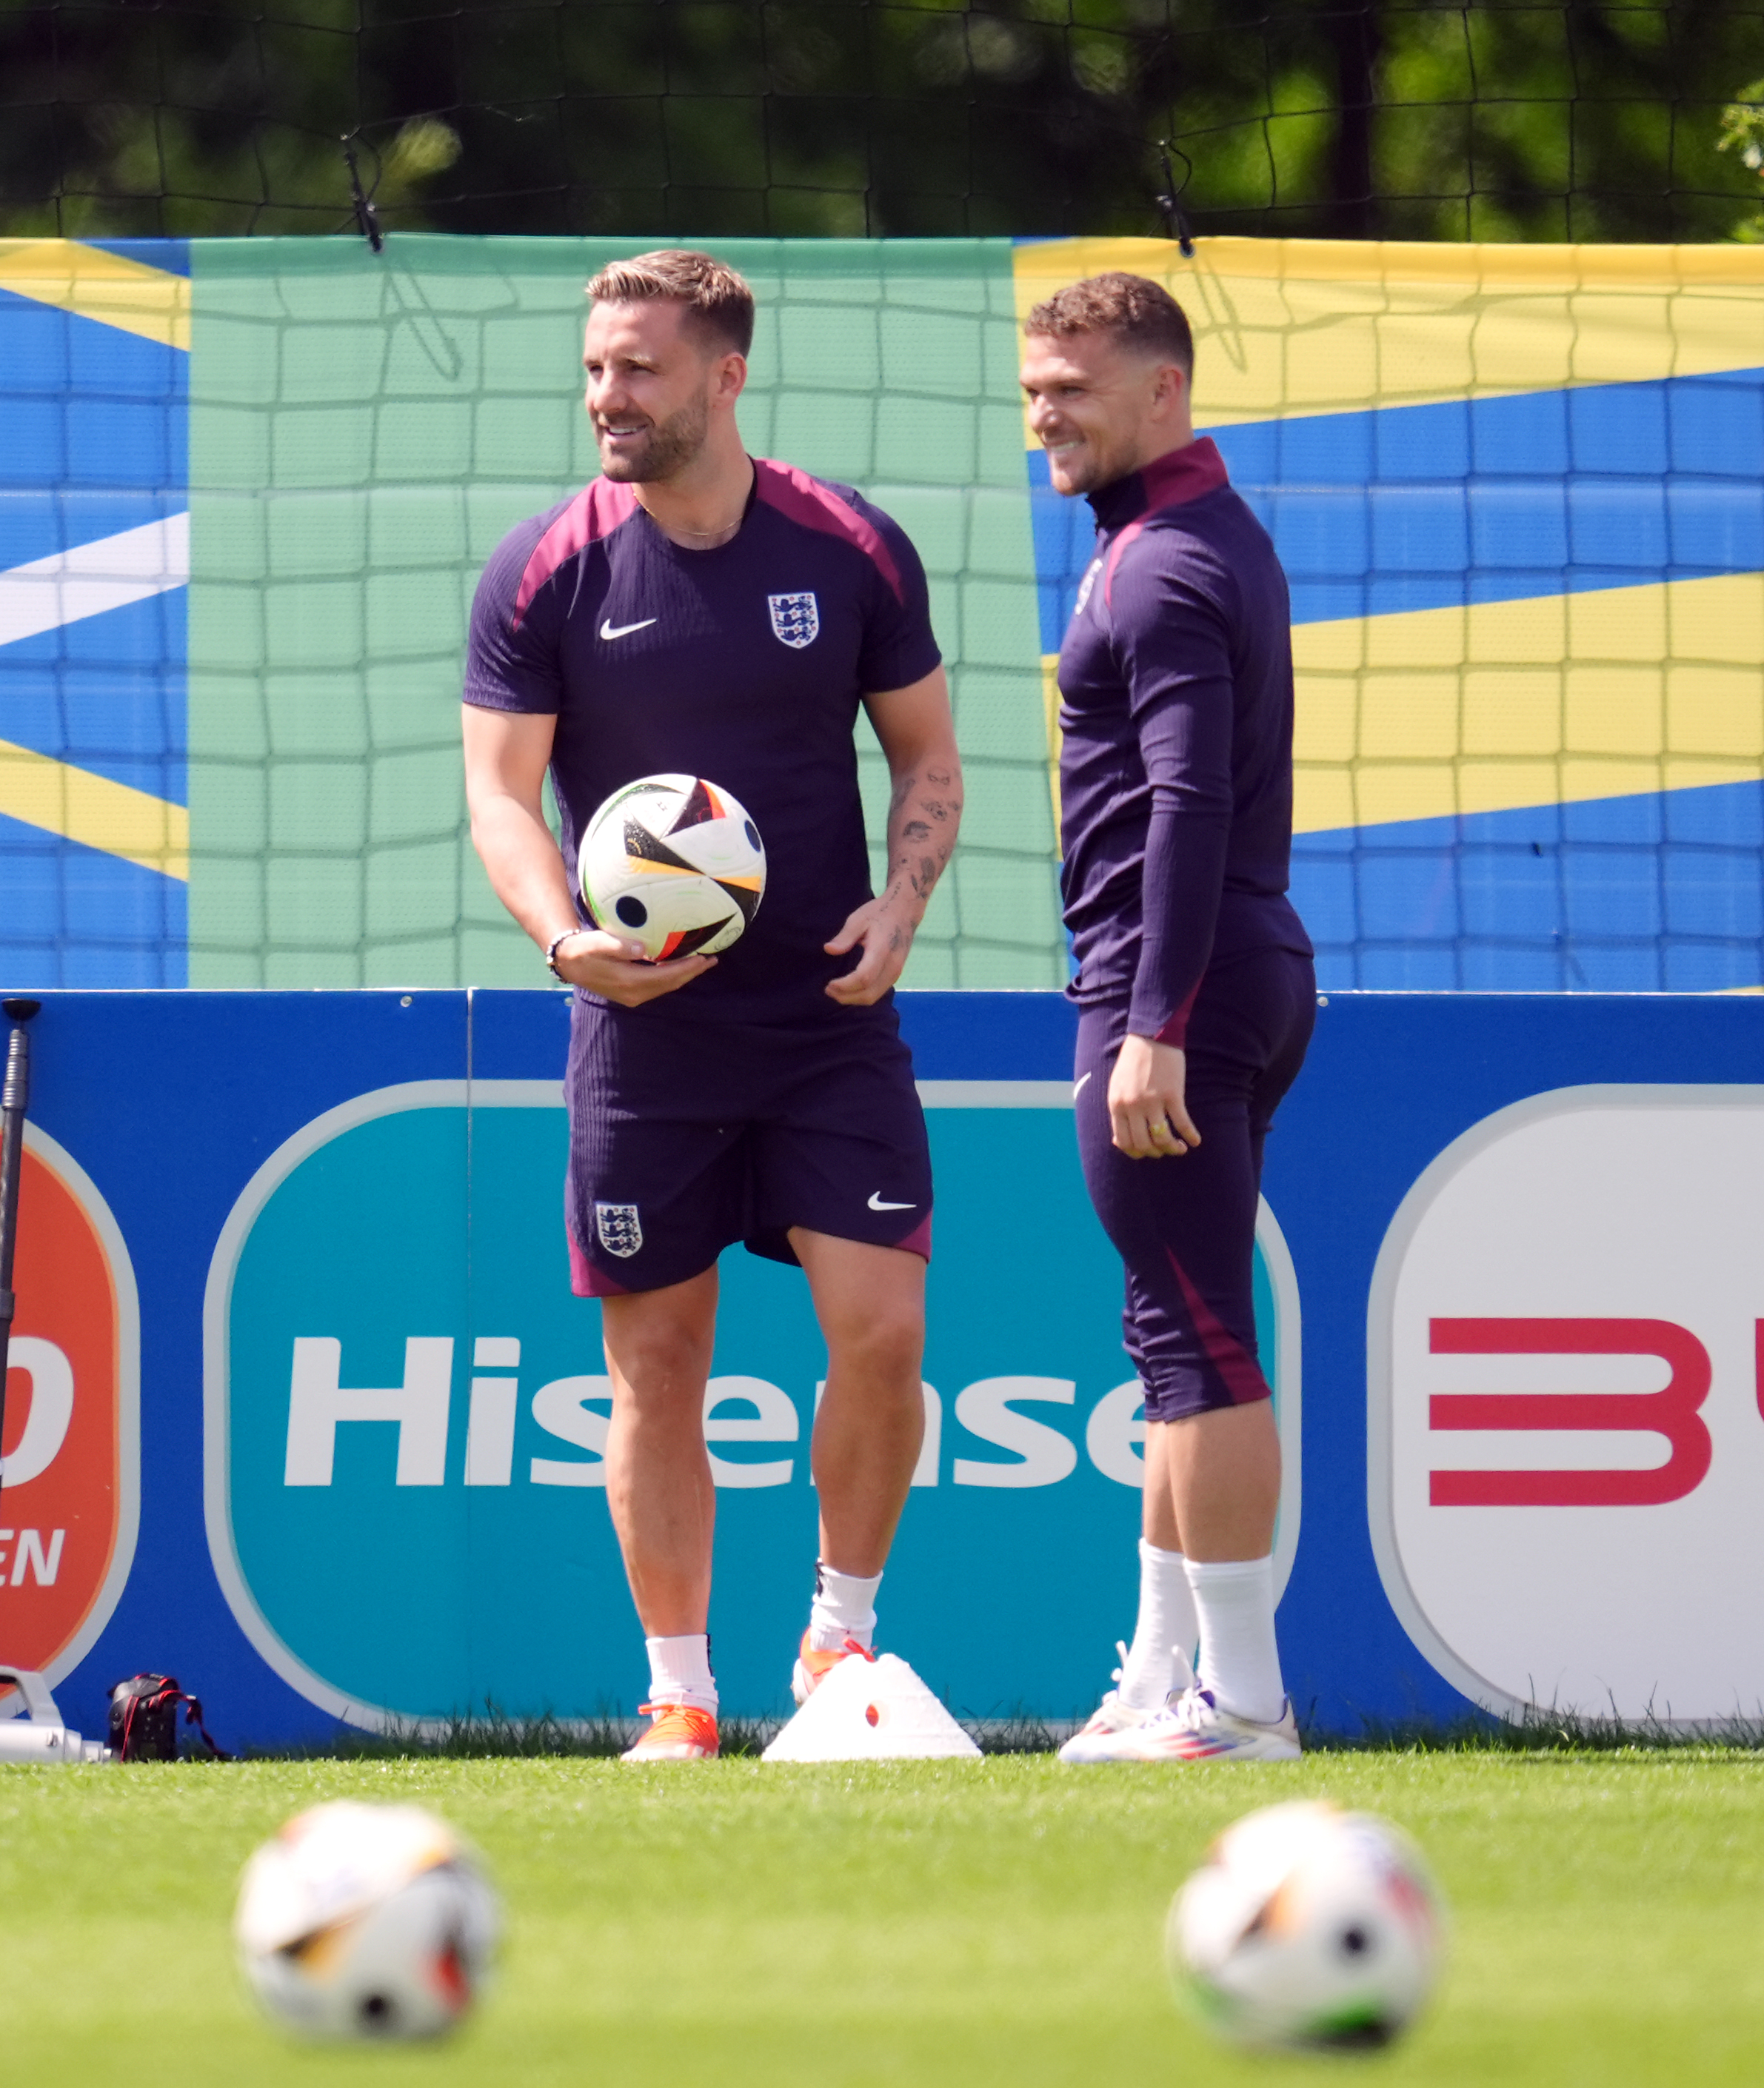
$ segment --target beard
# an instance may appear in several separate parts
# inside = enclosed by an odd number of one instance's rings
[[[1073,497],[1086,494],[1125,475],[1128,465],[1118,463],[1104,446],[1091,437],[1077,456],[1068,451],[1058,462],[1057,471],[1066,483],[1058,490]],[[1051,477],[1055,468],[1050,458]]]
[[[645,439],[637,448],[610,458],[602,451],[603,475],[617,482],[652,482],[669,478],[693,461],[703,447],[709,431],[709,401],[702,397],[688,402],[662,422],[651,424]]]

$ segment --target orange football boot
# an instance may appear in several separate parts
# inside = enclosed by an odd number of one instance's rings
[[[643,1704],[639,1705],[640,1713],[652,1717],[653,1724],[621,1757],[623,1761],[638,1764],[716,1758],[721,1747],[716,1714],[690,1704]]]
[[[854,1656],[874,1662],[877,1655],[849,1635],[840,1645],[830,1648],[814,1649],[810,1645],[810,1630],[805,1629],[792,1675],[792,1695],[800,1707],[837,1663]]]

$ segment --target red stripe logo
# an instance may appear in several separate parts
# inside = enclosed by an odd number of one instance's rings
[[[1432,1318],[1429,1346],[1434,1354],[1621,1356],[1658,1357],[1672,1372],[1667,1386],[1653,1393],[1616,1393],[1433,1394],[1429,1400],[1429,1425],[1434,1431],[1643,1431],[1664,1437],[1670,1453],[1663,1464],[1646,1470],[1432,1470],[1429,1500],[1436,1506],[1599,1506],[1660,1504],[1684,1498],[1700,1484],[1710,1469],[1713,1444],[1699,1410],[1710,1390],[1712,1374],[1708,1351],[1687,1329],[1663,1320],[1620,1318]]]

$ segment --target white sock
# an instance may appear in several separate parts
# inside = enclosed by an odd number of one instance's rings
[[[816,1589],[809,1623],[810,1648],[821,1651],[841,1645],[849,1637],[867,1651],[871,1647],[876,1621],[875,1602],[882,1575],[867,1577],[842,1573],[817,1560]]]
[[[687,1704],[714,1714],[717,1707],[717,1694],[710,1666],[707,1634],[646,1637],[645,1643],[652,1675],[649,1701],[659,1704]]]
[[[1184,1691],[1192,1683],[1192,1662],[1197,1635],[1195,1604],[1182,1553],[1155,1547],[1141,1538],[1138,1546],[1141,1569],[1139,1604],[1134,1638],[1124,1659],[1119,1679],[1119,1701],[1130,1708],[1147,1711],[1157,1709],[1173,1691]]]
[[[1286,1702],[1275,1638],[1272,1557],[1246,1561],[1209,1562],[1187,1561],[1186,1570],[1198,1617],[1200,1633],[1199,1684],[1222,1708],[1257,1722],[1273,1722],[1281,1717]]]

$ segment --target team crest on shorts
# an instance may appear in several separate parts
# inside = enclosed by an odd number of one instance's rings
[[[604,1250],[623,1259],[636,1254],[644,1244],[638,1207],[633,1204],[617,1204],[597,1202],[594,1205],[597,1234]]]
[[[768,600],[772,627],[775,636],[784,644],[795,649],[805,648],[816,639],[820,628],[817,598],[813,592],[769,595]]]

